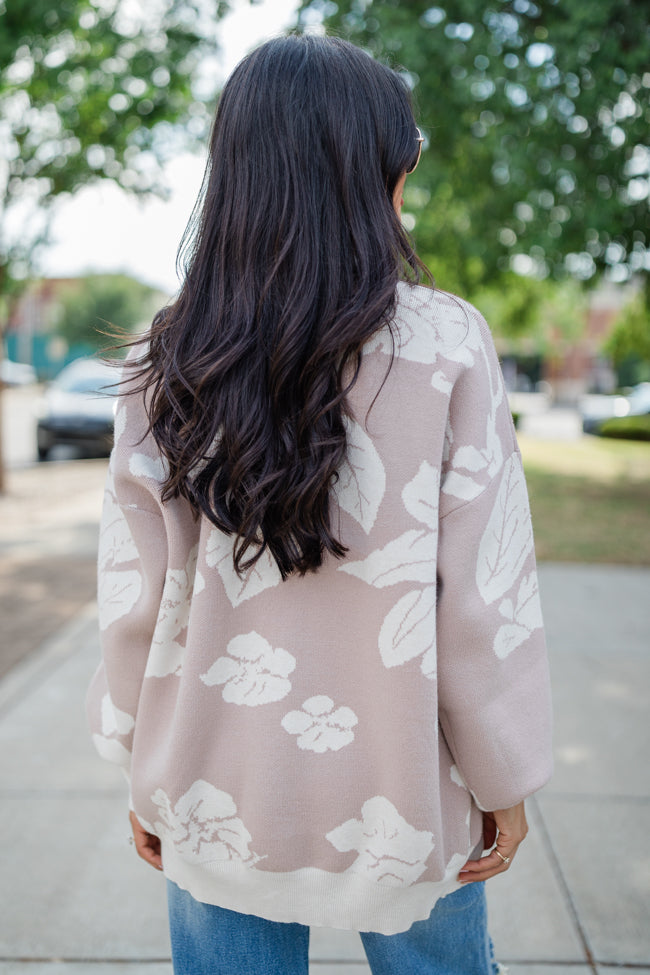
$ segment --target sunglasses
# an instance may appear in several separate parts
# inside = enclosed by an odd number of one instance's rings
[[[416,169],[420,161],[424,139],[420,129],[416,127],[417,136],[416,140],[418,144],[418,149],[416,158],[414,163],[410,169],[406,170],[406,174],[409,175],[413,173]]]

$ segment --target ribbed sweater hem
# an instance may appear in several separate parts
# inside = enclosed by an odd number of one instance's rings
[[[376,884],[353,872],[334,873],[315,868],[306,868],[284,873],[257,870],[232,861],[193,863],[179,856],[172,845],[162,842],[163,867],[166,877],[199,901],[274,921],[360,931],[373,931],[388,935],[406,931],[415,921],[427,919],[437,900],[461,887],[456,874],[439,882],[424,882],[401,888]]]

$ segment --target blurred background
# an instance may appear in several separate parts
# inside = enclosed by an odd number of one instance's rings
[[[647,648],[650,542],[650,36],[648,5],[636,0],[443,0],[433,6],[424,0],[64,0],[0,1],[0,324],[2,335],[0,398],[0,689],[24,686],[54,637],[92,615],[98,518],[112,430],[112,400],[99,392],[114,375],[98,358],[112,328],[140,331],[179,287],[176,254],[202,180],[205,145],[220,86],[242,55],[259,41],[288,28],[336,32],[400,70],[410,87],[425,144],[420,166],[407,182],[403,220],[439,287],[467,297],[486,315],[497,344],[527,473],[539,561],[544,566],[584,567],[607,593],[614,575],[623,593],[634,592],[635,619],[611,624],[617,651],[624,655],[629,633]],[[642,949],[610,960],[650,971],[645,914]],[[648,655],[631,683],[648,695]],[[647,820],[647,758],[644,785],[633,790]],[[638,891],[650,896],[650,868]]]

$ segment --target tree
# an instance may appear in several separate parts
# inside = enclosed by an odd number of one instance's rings
[[[509,268],[538,277],[572,275],[585,281],[606,270],[618,281],[650,269],[648,232],[650,156],[647,136],[650,119],[650,22],[645,4],[629,0],[432,0],[327,0],[304,0],[301,10],[302,25],[318,20],[395,66],[404,65],[428,142],[420,167],[410,180],[417,246],[442,285],[468,294]]]
[[[210,116],[192,88],[203,55],[216,50],[215,23],[229,9],[229,0],[162,0],[141,5],[115,0],[0,0],[0,313],[0,332],[29,272],[36,249],[46,240],[49,216],[54,201],[90,182],[109,179],[138,194],[161,190],[161,164],[167,154],[205,136]],[[5,485],[0,443],[0,492]]]
[[[128,332],[150,319],[160,303],[160,294],[153,289],[125,275],[112,274],[108,275],[89,275],[81,279],[76,286],[62,296],[57,332],[69,345],[80,344],[96,349],[112,345],[120,339],[111,338],[115,333]]]
[[[643,292],[639,292],[625,305],[617,319],[614,329],[604,346],[604,350],[611,358],[617,369],[619,384],[623,386],[636,384],[643,381],[650,381],[650,307]]]
[[[161,161],[180,144],[205,136],[208,118],[204,104],[193,95],[192,80],[202,55],[214,48],[214,22],[229,6],[224,2],[216,3],[211,17],[200,0],[167,0],[162,4],[146,4],[140,16],[137,5],[114,0],[58,0],[0,0],[0,292],[5,292],[9,278],[23,279],[28,272],[35,247],[45,239],[49,212],[55,199],[90,182],[107,178],[138,194],[161,189]]]

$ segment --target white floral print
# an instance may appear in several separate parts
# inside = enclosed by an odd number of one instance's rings
[[[237,808],[232,796],[203,780],[197,780],[172,808],[170,800],[164,790],[158,789],[151,797],[152,802],[158,807],[160,818],[155,825],[157,834],[174,844],[176,850],[180,855],[203,863],[216,860],[233,860],[252,867],[260,858],[248,848],[252,838],[241,819],[236,816]]]
[[[428,679],[435,679],[437,671],[436,644],[436,571],[438,528],[439,471],[423,460],[416,475],[403,489],[402,500],[406,509],[413,518],[427,526],[419,530],[409,530],[380,549],[373,551],[365,560],[341,564],[339,571],[347,572],[378,588],[382,588],[404,582],[420,584],[423,588],[413,588],[399,599],[385,617],[379,635],[378,644],[382,662],[388,668],[404,664],[418,656],[422,656],[421,671]]]
[[[101,723],[103,735],[108,737],[114,734],[121,735],[128,735],[132,730],[135,723],[134,718],[129,714],[117,708],[111,699],[110,694],[106,693],[102,698],[101,707]]]
[[[325,695],[318,695],[305,700],[301,709],[287,713],[282,720],[282,725],[289,734],[298,735],[297,744],[300,749],[323,753],[329,750],[337,751],[354,741],[354,733],[351,729],[359,722],[357,716],[349,707],[343,706],[335,709],[333,700]]]
[[[114,445],[118,444],[126,428],[127,420],[127,408],[126,404],[122,403],[115,413],[114,424],[113,441]]]
[[[514,454],[505,464],[497,497],[480,543],[476,571],[476,584],[485,603],[489,604],[505,594],[517,580],[527,558],[533,551],[533,539],[525,480],[518,458]]]
[[[140,596],[142,587],[142,577],[140,571],[134,567],[130,569],[121,567],[124,563],[135,562],[138,557],[138,551],[126,518],[112,491],[107,487],[104,502],[98,556],[99,571],[98,592],[99,620],[100,630],[105,630],[132,610]]]
[[[101,721],[101,733],[92,734],[93,742],[100,755],[106,759],[124,768],[129,768],[131,757],[130,748],[117,739],[129,736],[135,724],[134,718],[129,714],[117,708],[113,702],[108,692],[102,696],[100,709]]]
[[[281,700],[289,694],[292,685],[287,676],[294,671],[296,664],[295,658],[281,647],[274,649],[264,637],[254,631],[247,634],[234,637],[228,644],[227,655],[219,658],[200,679],[208,686],[224,685],[222,695],[225,702],[253,707]]]
[[[359,423],[346,418],[347,456],[339,472],[339,477],[334,489],[340,507],[354,518],[367,534],[373,528],[385,490],[386,477],[383,464],[371,439]]]
[[[129,469],[131,474],[135,477],[149,478],[161,484],[166,479],[168,471],[166,460],[162,457],[153,458],[143,453],[133,453],[129,460]]]
[[[190,553],[184,569],[167,569],[165,583],[158,617],[145,673],[146,677],[162,677],[172,674],[181,675],[184,650],[184,642],[179,639],[188,624],[193,595],[200,593],[205,587],[203,576],[197,570],[198,545],[194,545]]]
[[[519,586],[516,602],[509,598],[503,600],[499,606],[499,611],[509,622],[502,625],[498,631],[494,643],[494,651],[499,658],[503,659],[525,642],[536,629],[542,628],[543,624],[537,577],[537,573],[533,571],[522,579]]]
[[[267,550],[250,570],[241,578],[235,570],[233,562],[233,539],[215,528],[211,532],[206,543],[206,564],[212,568],[216,567],[221,577],[227,596],[233,607],[237,607],[245,601],[258,595],[266,589],[279,585],[282,580],[278,565]]]
[[[362,874],[375,883],[395,887],[408,886],[416,882],[426,868],[426,861],[434,848],[433,833],[417,830],[406,821],[386,797],[376,796],[363,803],[361,820],[349,820],[327,834],[326,839],[340,852],[356,851],[359,855],[349,868],[350,872]]]

